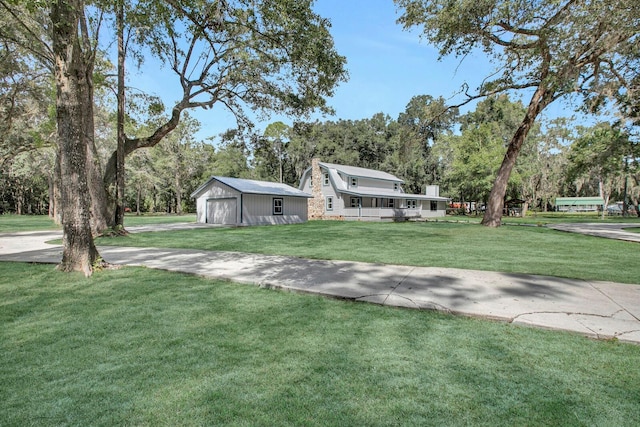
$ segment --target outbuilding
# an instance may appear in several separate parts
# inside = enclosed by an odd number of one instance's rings
[[[213,176],[192,193],[191,197],[196,199],[197,211],[197,222],[204,223],[227,225],[257,225],[286,224],[306,222],[308,217],[307,210],[307,200],[311,195],[285,184],[270,182],[217,176]]]
[[[605,200],[601,197],[557,197],[555,202],[556,206],[556,211],[563,212],[596,212],[604,210]]]

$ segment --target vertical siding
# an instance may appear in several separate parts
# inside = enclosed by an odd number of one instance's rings
[[[197,223],[206,223],[207,199],[225,198],[237,198],[237,205],[240,206],[240,193],[237,191],[217,181],[213,181],[207,189],[198,197],[196,202],[197,208]],[[237,220],[239,221],[239,208],[238,210]]]
[[[446,209],[447,203],[442,201],[437,202],[437,211],[432,211],[430,207],[431,201],[425,199],[422,203],[422,208],[421,215],[423,218],[427,218],[444,217],[446,214]]]
[[[243,225],[289,224],[290,223],[299,223],[307,221],[307,199],[302,197],[243,194],[242,215]],[[273,198],[283,198],[283,215],[273,215]]]

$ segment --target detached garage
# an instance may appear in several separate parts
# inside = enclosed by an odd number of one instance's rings
[[[227,225],[258,225],[300,223],[307,221],[307,200],[313,196],[285,184],[235,178],[214,176],[192,193],[191,197],[196,199],[197,205],[197,222],[204,223]]]

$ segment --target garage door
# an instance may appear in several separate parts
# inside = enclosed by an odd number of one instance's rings
[[[234,197],[229,199],[211,199],[207,201],[207,223],[214,224],[225,224],[232,225],[236,224],[237,212],[237,201]]]

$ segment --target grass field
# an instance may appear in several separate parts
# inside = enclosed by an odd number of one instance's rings
[[[159,426],[231,425],[236,426],[475,425],[498,426],[529,425],[640,425],[640,347],[616,342],[596,341],[572,334],[547,331],[426,311],[406,310],[275,291],[140,268],[98,271],[88,280],[81,275],[58,273],[50,266],[0,262],[0,426],[112,426],[116,425]]]
[[[429,222],[425,223],[387,223],[314,221],[303,224],[272,227],[216,228],[175,231],[168,233],[138,233],[123,237],[98,239],[98,244],[151,247],[166,247],[288,255],[320,259],[334,259],[393,264],[446,267],[546,275],[593,280],[604,280],[637,284],[640,277],[640,244],[555,231],[544,227],[528,226],[505,226],[495,229],[480,226],[476,223]]]
[[[62,229],[58,226],[47,216],[27,215],[0,215],[0,232],[30,231],[43,230],[49,230]],[[141,216],[129,215],[125,216],[125,226],[132,226],[150,224],[172,223],[181,222],[195,222],[195,214],[180,215],[182,216],[174,215],[156,214],[158,215],[145,215]]]

